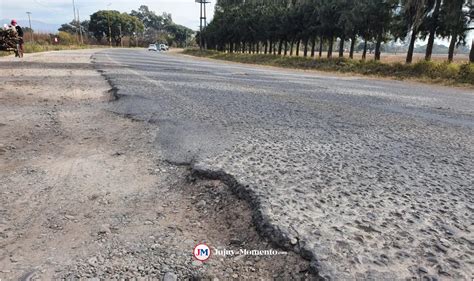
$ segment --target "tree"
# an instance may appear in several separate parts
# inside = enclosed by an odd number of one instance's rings
[[[430,61],[431,59],[434,42],[435,36],[439,28],[439,17],[441,5],[442,0],[433,0],[435,1],[434,8],[432,14],[428,17],[427,22],[429,33],[429,37],[426,50],[425,56],[425,60]]]
[[[71,34],[78,34],[80,30],[81,30],[83,34],[88,34],[89,32],[89,25],[90,21],[88,20],[82,21],[80,24],[78,21],[74,21],[74,20],[69,23],[62,24],[58,31],[63,32],[65,32]]]
[[[106,36],[110,42],[114,42],[116,46],[120,45],[124,36],[131,36],[135,33],[143,32],[144,26],[143,24],[137,17],[131,16],[125,13],[121,14],[120,12],[116,11],[98,11],[92,15],[89,25],[89,29],[92,33],[95,38],[100,42]]]
[[[451,0],[449,1],[444,1],[441,10],[442,27],[441,34],[444,37],[450,37],[450,42],[448,54],[448,61],[452,62],[454,57],[454,53],[455,47],[461,44],[465,44],[466,40],[467,32],[472,29],[469,25],[473,19],[473,4],[466,0]]]
[[[422,31],[423,23],[431,9],[429,4],[430,0],[401,0],[401,15],[399,24],[408,28],[402,31],[404,34],[410,36],[410,41],[407,55],[406,59],[406,63],[411,63],[413,59],[413,55],[415,42],[420,32]]]
[[[28,27],[22,27],[24,33],[34,33],[34,30]]]
[[[373,16],[371,23],[371,27],[374,38],[376,43],[375,46],[375,54],[374,58],[377,62],[380,60],[381,52],[381,46],[382,42],[386,42],[388,39],[388,35],[391,25],[393,21],[393,13],[397,6],[397,1],[391,0],[370,0],[369,8],[371,13]]]
[[[179,47],[184,47],[194,32],[190,29],[184,26],[175,24],[176,23],[171,23],[165,27],[166,32],[167,32],[171,35],[168,39],[169,46],[173,43],[174,43]]]
[[[155,12],[149,10],[149,7],[145,5],[141,5],[137,11],[134,10],[129,14],[137,18],[143,23],[145,31],[149,29],[153,29],[160,30],[164,28],[164,19],[162,16],[158,16]]]
[[[138,10],[132,10],[130,16],[138,18],[142,22],[144,30],[144,38],[146,43],[165,42],[169,45],[175,44],[178,46],[183,47],[188,41],[194,33],[192,30],[183,26],[175,24],[172,19],[172,15],[168,13],[163,13],[162,15],[158,15],[153,11],[151,11],[147,5],[141,5]]]
[[[330,58],[332,57],[332,53],[334,41],[334,36],[341,33],[341,28],[337,25],[340,19],[342,6],[341,7],[342,1],[334,0],[322,0],[319,6],[319,12],[321,24],[321,32],[322,36],[328,40],[328,46],[327,57]]]
[[[321,57],[323,46],[327,46],[328,58],[332,57],[334,41],[339,41],[339,57],[343,57],[345,42],[350,38],[351,44],[349,57],[352,59],[357,40],[362,39],[362,58],[365,59],[368,50],[375,50],[375,61],[380,59],[383,43],[391,39],[400,40],[409,39],[406,63],[412,63],[415,47],[415,41],[419,38],[428,38],[427,59],[431,57],[435,37],[452,37],[455,45],[464,44],[468,23],[472,21],[473,10],[469,0],[306,0],[260,0],[256,1],[240,0],[217,0],[214,18],[203,33],[211,48],[222,50],[247,52],[259,52],[262,44],[264,54],[270,53],[282,55],[293,54],[299,55],[300,47],[303,46],[303,55],[307,56],[311,45],[311,57],[315,54],[316,42],[319,38],[319,52]],[[464,3],[461,9],[455,4],[460,1]],[[457,16],[461,10],[464,16]]]

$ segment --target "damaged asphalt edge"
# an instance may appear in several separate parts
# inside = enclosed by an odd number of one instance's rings
[[[96,57],[95,59],[94,55],[91,55],[90,59],[94,69],[101,75],[110,86],[110,88],[108,92],[111,96],[111,100],[109,101],[115,101],[121,98],[118,92],[119,90],[118,88],[112,80],[106,75],[104,70],[99,68],[97,64]]]
[[[274,244],[284,250],[292,251],[298,254],[303,258],[310,261],[310,272],[319,279],[323,280],[327,279],[319,275],[319,263],[314,252],[305,245],[304,241],[298,240],[294,247],[291,242],[291,234],[287,231],[271,223],[269,218],[262,210],[262,206],[261,199],[251,189],[237,181],[235,177],[221,170],[214,170],[203,167],[195,163],[175,163],[168,161],[170,164],[178,166],[187,166],[191,168],[191,175],[197,178],[219,180],[229,187],[232,192],[239,198],[246,201],[250,205],[252,212],[252,220],[258,233],[264,237],[268,238]],[[96,59],[92,54],[91,61],[95,69],[107,82],[111,88],[109,92],[113,98],[109,101],[116,101],[125,96],[119,93],[119,89],[111,78],[107,75],[105,71],[98,66]],[[129,114],[119,114],[114,112],[122,117],[130,119],[134,121],[146,121]]]
[[[222,182],[229,187],[234,194],[239,198],[246,201],[250,205],[252,212],[252,220],[259,234],[267,238],[277,246],[285,250],[293,251],[298,254],[303,258],[311,261],[310,266],[310,272],[320,279],[326,279],[319,275],[319,263],[313,251],[312,251],[306,247],[304,242],[298,239],[298,242],[293,246],[291,242],[291,234],[287,231],[271,223],[269,218],[263,211],[261,199],[248,185],[243,185],[233,176],[221,170],[213,170],[198,164],[190,164],[192,175],[198,178],[200,177],[205,179],[218,180]]]

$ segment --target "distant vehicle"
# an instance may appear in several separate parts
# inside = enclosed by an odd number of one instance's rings
[[[162,51],[168,51],[169,49],[169,47],[165,44],[159,44],[159,49]]]
[[[148,48],[148,51],[158,51],[158,48],[156,44],[150,44]]]

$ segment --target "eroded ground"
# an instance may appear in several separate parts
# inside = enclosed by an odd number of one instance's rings
[[[225,185],[218,181],[202,179],[192,175],[188,168],[169,164],[162,159],[159,148],[153,146],[160,133],[159,129],[146,123],[136,122],[110,112],[111,93],[109,84],[95,71],[90,61],[91,51],[73,51],[32,55],[20,61],[5,57],[0,63],[0,279],[6,280],[39,278],[45,280],[53,278],[120,278],[143,277],[171,280],[195,277],[225,279],[261,278],[268,279],[310,278],[308,262],[293,253],[276,257],[214,257],[204,264],[192,259],[192,248],[200,241],[216,247],[230,249],[278,249],[257,234],[251,219],[251,212],[247,203],[236,198]]]

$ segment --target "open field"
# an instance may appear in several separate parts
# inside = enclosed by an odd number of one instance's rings
[[[392,54],[394,53],[381,53],[381,62],[388,63],[404,63],[406,59],[406,53]],[[469,54],[458,54],[454,56],[454,63],[469,63]],[[437,62],[445,62],[449,59],[447,54],[432,54],[432,61]],[[413,58],[413,62],[415,63],[420,61],[424,61],[425,55],[424,53],[414,53]],[[354,55],[354,59],[359,60],[362,58],[362,53],[357,51]],[[367,54],[367,60],[374,60],[374,54]],[[347,52],[343,56],[348,57]],[[336,57],[339,54],[335,53]],[[323,54],[326,55],[326,53]]]
[[[406,53],[400,53],[396,54],[392,53],[382,53],[380,61],[384,63],[405,63],[406,57]],[[469,62],[469,54],[456,54],[454,57],[454,63],[465,63]],[[447,61],[448,55],[446,54],[432,54],[432,61],[439,62],[443,62]],[[414,53],[413,58],[413,62],[423,61],[425,57],[425,53]],[[354,59],[359,61],[362,57],[362,52],[354,52]],[[374,60],[374,54],[367,53],[367,61]],[[333,54],[333,58],[337,58],[338,54],[337,49]],[[322,52],[322,58],[327,58],[327,52]],[[344,52],[344,58],[348,58],[349,56],[348,52]],[[303,57],[303,53],[300,49],[300,56],[298,57]],[[315,57],[319,56],[319,52],[315,52]],[[294,53],[292,57],[297,57]],[[308,52],[308,56],[310,56],[310,52]]]

